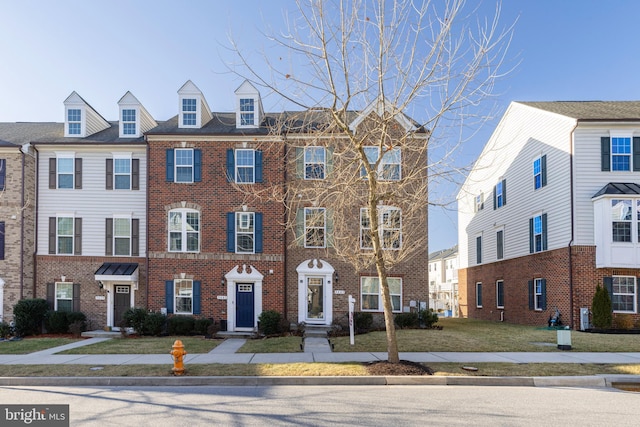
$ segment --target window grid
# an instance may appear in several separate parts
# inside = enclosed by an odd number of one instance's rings
[[[81,135],[81,109],[67,109],[68,135]]]
[[[235,151],[236,183],[254,183],[255,177],[255,152],[251,149],[237,149]]]
[[[176,314],[193,314],[193,280],[182,280],[175,280],[174,283],[175,315]]]
[[[505,206],[504,205],[503,182],[501,181],[496,184],[496,206],[499,208],[503,206]]]
[[[497,308],[504,308],[504,282],[503,280],[499,280],[497,281],[496,282],[496,300]]]
[[[113,223],[114,227],[113,239],[114,255],[121,256],[129,256],[131,252],[131,223],[130,219],[126,218],[115,218]]]
[[[326,159],[325,148],[323,147],[305,147],[304,152],[304,167],[305,173],[304,180],[321,180],[325,178]]]
[[[175,149],[175,182],[184,182],[189,183],[193,182],[193,165],[194,157],[192,149]]]
[[[73,283],[67,282],[56,282],[55,285],[55,310],[69,312],[73,311]]]
[[[242,126],[250,126],[255,124],[255,114],[254,99],[250,98],[244,98],[240,100],[240,121]]]
[[[534,189],[538,189],[542,187],[542,173],[541,158],[537,158],[533,163],[534,185]]]
[[[74,158],[67,157],[69,158],[57,158],[57,188],[62,189],[72,189],[74,186]]]
[[[193,98],[183,98],[182,101],[182,124],[185,126],[196,126],[197,99]]]
[[[534,309],[537,310],[542,310],[543,298],[542,287],[543,289],[542,282],[543,279],[539,278],[538,278],[534,280]]]
[[[382,247],[385,250],[399,250],[402,246],[402,214],[400,208],[390,207],[379,207],[378,217],[380,222],[378,226]],[[361,208],[360,213],[360,245],[361,249],[373,249],[371,220],[368,208]]]
[[[123,126],[122,131],[124,135],[136,135],[136,109],[122,109],[122,121]]]
[[[255,249],[255,214],[252,212],[236,212],[236,225],[235,229],[236,235],[236,253],[254,253]]]
[[[632,276],[614,276],[612,279],[612,308],[614,312],[636,313],[636,278]]]
[[[398,147],[388,150],[384,153],[376,171],[377,179],[384,181],[396,181],[401,179],[401,151]],[[380,151],[378,147],[370,146],[365,146],[363,149],[369,164],[370,164],[373,168],[378,161],[380,155]],[[360,173],[362,178],[366,178],[366,171],[363,165]]]
[[[631,159],[631,137],[611,137],[611,160],[612,164],[611,167],[612,171],[630,171]]]
[[[613,242],[631,242],[632,230],[632,200],[628,199],[615,199],[611,201],[612,225],[612,238]],[[640,213],[638,213],[639,218],[640,220]]]
[[[73,254],[74,226],[74,218],[70,217],[57,217],[57,254]]]
[[[535,216],[533,223],[534,245],[534,252],[539,252],[543,251],[543,227],[542,216]]]
[[[179,210],[169,211],[169,252],[199,252],[199,240],[200,235],[199,231],[199,222],[200,213],[195,211]]]
[[[325,208],[305,208],[304,212],[305,244],[305,248],[325,248],[326,224],[326,212]]]
[[[131,159],[117,158],[114,161],[114,189],[124,189],[128,190],[131,189]]]
[[[378,277],[369,276],[361,277],[361,307],[362,311],[383,311],[382,290]],[[402,308],[401,304],[402,286],[402,278],[388,277],[387,281],[391,298],[393,312],[401,312]]]

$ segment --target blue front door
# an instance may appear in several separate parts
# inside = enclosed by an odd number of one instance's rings
[[[236,293],[236,327],[243,328],[254,328],[254,318],[255,314],[254,309],[254,284],[237,284]]]

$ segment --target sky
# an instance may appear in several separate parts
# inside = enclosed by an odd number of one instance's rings
[[[188,80],[192,80],[202,91],[213,111],[233,111],[233,91],[243,80],[228,70],[228,65],[238,61],[229,50],[231,37],[254,64],[260,64],[261,52],[272,49],[264,34],[283,27],[287,16],[295,13],[295,3],[290,0],[89,0],[20,0],[0,0],[0,122],[64,121],[63,101],[74,90],[107,120],[116,120],[118,115],[117,101],[130,90],[156,120],[166,120],[178,113],[177,90]],[[508,53],[509,63],[517,66],[497,82],[492,100],[496,113],[457,154],[461,162],[470,163],[477,157],[510,101],[602,100],[640,100],[640,47],[637,24],[640,13],[640,0],[504,0],[499,21],[505,26],[516,24]],[[455,204],[430,208],[429,252],[457,245],[457,217]],[[480,5],[479,13],[492,12],[497,1],[468,0],[468,6]],[[278,100],[262,94],[266,111],[277,111]],[[455,201],[456,187],[442,188],[440,199]]]

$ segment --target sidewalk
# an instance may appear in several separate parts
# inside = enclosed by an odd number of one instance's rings
[[[613,382],[629,382],[640,383],[640,376],[628,375],[608,375],[587,377],[409,377],[329,377],[291,377],[286,381],[280,377],[200,377],[160,377],[144,379],[138,378],[132,383],[133,378],[109,378],[108,384],[115,385],[136,384],[174,384],[195,385],[203,383],[220,385],[301,384],[448,384],[548,386],[560,384],[566,386],[609,386]],[[590,353],[566,351],[562,352],[438,352],[400,353],[400,359],[416,362],[435,363],[441,362],[470,363],[494,362],[519,364],[524,363],[589,363],[612,364],[640,364],[640,352],[628,353]],[[187,354],[184,360],[186,367],[190,364],[248,364],[369,362],[387,359],[387,352],[350,352],[338,353],[329,351],[292,353],[236,353],[244,343],[245,339],[227,339],[207,354]],[[91,338],[85,340],[24,355],[0,355],[0,365],[19,365],[42,364],[46,365],[71,364],[100,366],[105,365],[161,364],[171,365],[173,360],[169,354],[142,354],[88,355],[67,355],[55,354],[62,351],[103,341],[111,338]],[[22,378],[0,377],[0,385],[84,385],[94,385],[103,384],[105,377],[57,378]]]

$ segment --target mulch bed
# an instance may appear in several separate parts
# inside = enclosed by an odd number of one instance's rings
[[[404,360],[402,360],[398,363],[391,363],[387,361],[377,361],[366,363],[364,365],[370,375],[387,375],[391,376],[395,375],[400,376],[405,376],[407,375],[412,376],[433,375],[433,370],[427,366],[415,362]]]

